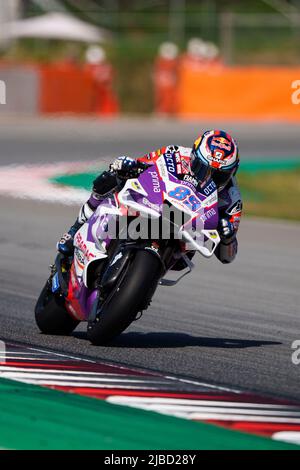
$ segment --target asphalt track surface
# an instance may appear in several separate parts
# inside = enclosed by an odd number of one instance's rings
[[[0,338],[33,345],[47,347],[55,351],[87,356],[111,362],[144,368],[229,387],[300,400],[300,366],[292,363],[292,343],[300,338],[300,296],[299,283],[300,275],[300,224],[245,219],[241,226],[239,238],[240,250],[237,260],[231,266],[223,266],[216,260],[206,261],[199,256],[196,270],[175,288],[160,287],[149,310],[109,347],[92,347],[85,337],[85,326],[81,325],[71,337],[57,337],[40,335],[34,323],[33,310],[36,298],[48,274],[47,267],[54,257],[56,240],[77,216],[77,208],[37,202],[0,198]],[[196,127],[195,123],[128,121],[105,123],[61,121],[23,121],[13,118],[0,124],[0,164],[27,163],[39,163],[83,158],[96,159],[120,153],[138,154],[165,143],[172,143],[175,136],[182,134],[181,143],[188,143]],[[298,128],[294,126],[233,124],[247,158],[263,155],[267,158],[284,155],[289,156],[297,155]],[[208,122],[199,127],[211,127]],[[281,127],[287,132],[278,133]],[[166,137],[163,141],[164,126]]]
[[[179,123],[174,120],[137,118],[102,121],[98,120],[52,119],[47,120],[15,117],[6,118],[0,117],[0,165],[60,161],[72,161],[93,160],[99,157],[125,155],[139,157],[147,152],[169,144],[175,144],[191,146],[196,137],[204,130],[214,128],[224,129],[235,137],[239,144],[244,159],[263,157],[271,160],[282,156],[299,158],[299,125],[295,124],[273,123],[266,123],[254,124],[250,122],[228,123],[221,121],[184,121]]]

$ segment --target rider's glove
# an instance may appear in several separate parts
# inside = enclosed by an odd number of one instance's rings
[[[137,161],[129,157],[123,156],[116,158],[111,164],[110,167],[110,171],[117,174],[120,178],[128,178],[132,177],[136,175],[138,169],[138,165]]]
[[[218,231],[221,238],[221,239],[228,240],[234,236],[235,234],[235,229],[233,224],[228,219],[224,218],[223,218],[219,220]]]
[[[57,250],[62,254],[66,256],[72,256],[74,252],[74,238],[76,233],[82,225],[77,220],[76,223],[72,226],[68,232],[63,235],[57,244]]]

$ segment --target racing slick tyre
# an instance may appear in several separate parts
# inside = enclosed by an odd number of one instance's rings
[[[36,323],[41,332],[45,334],[60,335],[69,335],[77,326],[79,322],[71,317],[66,310],[63,304],[63,300],[53,294],[49,287],[49,283],[47,282],[40,295],[35,308],[35,317]]]
[[[87,332],[88,338],[92,344],[97,345],[106,344],[116,336],[122,333],[132,322],[136,317],[139,312],[147,308],[156,289],[161,276],[162,266],[160,260],[155,256],[147,251],[137,251],[134,257],[128,264],[124,275],[120,283],[116,287],[113,292],[100,308],[100,312],[96,321],[89,323]]]

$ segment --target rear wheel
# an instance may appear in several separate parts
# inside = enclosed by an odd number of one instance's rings
[[[47,282],[40,295],[35,308],[35,317],[36,323],[42,333],[56,335],[69,335],[77,326],[79,322],[71,317],[64,306],[63,300],[58,297],[54,294],[52,292],[48,282]]]
[[[146,251],[137,251],[132,261],[130,261],[125,274],[121,282],[117,287],[113,295],[104,304],[101,308],[97,321],[88,324],[88,337],[93,344],[98,345],[107,343],[127,328],[136,317],[139,312],[147,307],[155,291],[160,278],[161,270],[161,264],[159,259],[152,254]]]

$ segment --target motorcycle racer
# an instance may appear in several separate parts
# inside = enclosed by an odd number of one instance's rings
[[[123,186],[127,179],[135,177],[151,165],[155,164],[156,160],[162,155],[166,155],[166,163],[170,172],[176,174],[179,179],[185,180],[195,185],[203,186],[208,180],[212,179],[218,188],[219,204],[219,224],[218,229],[221,241],[215,253],[218,259],[225,264],[230,263],[235,259],[238,249],[237,234],[242,213],[242,200],[235,175],[239,166],[239,155],[237,143],[227,132],[219,130],[210,130],[203,133],[194,143],[192,148],[174,145],[169,145],[135,160],[125,156],[119,157],[113,161],[108,170],[99,175],[93,183],[93,190],[89,199],[81,208],[76,222],[57,244],[58,251],[67,256],[72,256],[74,249],[73,245],[75,234],[90,217],[105,198]]]

